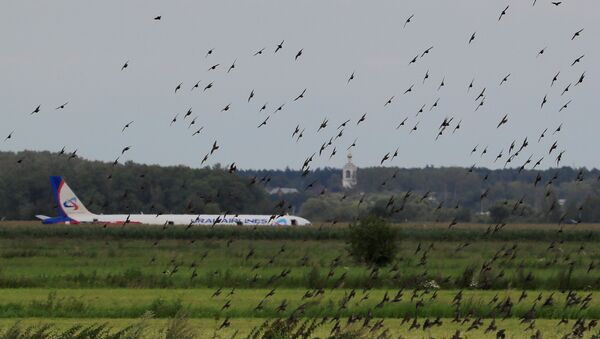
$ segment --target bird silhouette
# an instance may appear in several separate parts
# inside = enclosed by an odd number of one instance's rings
[[[502,17],[506,15],[507,14],[507,10],[508,10],[510,6],[508,5],[507,5],[504,10],[500,13],[498,20],[499,22],[502,18]]]
[[[122,134],[125,130],[125,129],[129,128],[134,121],[130,121],[129,123],[125,124],[123,128],[122,129]]]
[[[581,34],[584,30],[585,29],[581,29],[577,31],[573,34],[573,35],[571,39],[572,40],[573,40],[581,35]]]
[[[264,47],[262,48],[253,54],[253,56],[261,55],[264,51],[266,48]]]
[[[275,50],[274,53],[277,53],[281,48],[282,50],[283,46],[285,40],[282,40],[281,43],[280,43],[277,45]]]
[[[68,101],[63,104],[55,108],[55,110],[62,109],[64,109],[69,102]]]

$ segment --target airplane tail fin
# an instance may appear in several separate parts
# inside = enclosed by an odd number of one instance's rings
[[[66,183],[60,176],[51,176],[52,189],[58,206],[57,208],[59,217],[65,218],[69,218],[74,220],[78,220],[77,216],[87,215],[91,214]]]

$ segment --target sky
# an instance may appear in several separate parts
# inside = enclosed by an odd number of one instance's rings
[[[306,158],[316,153],[310,167],[343,167],[348,147],[356,140],[351,152],[358,167],[379,166],[384,155],[398,151],[398,156],[383,162],[383,166],[422,167],[426,165],[504,168],[512,141],[518,148],[526,137],[530,144],[507,166],[521,166],[531,155],[533,163],[544,156],[539,168],[555,167],[557,154],[564,151],[560,165],[600,168],[597,131],[600,121],[595,97],[599,88],[599,2],[591,0],[565,0],[558,7],[545,0],[529,1],[433,0],[395,1],[287,1],[277,0],[237,1],[80,1],[72,0],[40,1],[0,1],[0,151],[42,150],[74,152],[86,159],[168,165],[202,166],[235,163],[239,169],[300,169]],[[452,118],[449,126],[436,141],[443,118]],[[305,132],[300,140],[291,137],[297,125]],[[219,147],[203,164],[215,140]],[[333,138],[332,143],[318,156],[321,145]],[[483,107],[476,98],[485,87]],[[574,86],[584,71],[585,82]],[[284,41],[282,50],[273,53],[280,41]],[[579,29],[584,29],[578,38],[570,39]],[[506,114],[508,122],[496,127]],[[328,127],[317,131],[325,119]],[[40,113],[29,114],[40,104]],[[304,98],[293,101],[305,89]],[[551,145],[556,142],[557,148],[548,154]],[[559,80],[550,86],[557,71]],[[182,118],[191,107],[191,117]],[[570,64],[583,54],[580,63]],[[267,125],[257,128],[268,116]],[[497,20],[507,5],[506,15]],[[475,41],[467,43],[475,31]],[[248,103],[250,91],[256,94]],[[54,109],[67,102],[65,109]],[[544,128],[545,137],[537,141]],[[214,87],[202,91],[211,82]],[[337,127],[350,118],[345,127]],[[356,123],[366,113],[365,121]],[[570,82],[569,91],[561,94]]]

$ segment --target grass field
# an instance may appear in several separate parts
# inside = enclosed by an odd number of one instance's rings
[[[143,338],[164,338],[170,321],[166,319],[123,319],[101,318],[92,320],[75,318],[27,318],[20,321],[18,325],[23,328],[51,323],[54,326],[50,330],[63,331],[74,326],[80,326],[84,327],[99,324],[106,324],[109,331],[113,333],[133,324],[140,324],[144,327]],[[385,319],[383,323],[392,338],[449,338],[460,329],[463,338],[496,338],[497,331],[485,332],[491,321],[487,319],[481,328],[467,331],[472,322],[465,324],[452,323],[452,319],[440,319],[443,325],[424,330],[422,328],[424,318],[418,321],[420,328],[409,330],[411,324],[407,323],[402,324],[402,319]],[[236,318],[230,320],[231,324],[228,328],[219,328],[225,319],[214,319],[203,318],[187,320],[195,336],[202,338],[245,338],[256,328],[270,319],[258,318]],[[500,329],[506,329],[507,338],[530,338],[538,330],[544,334],[542,338],[561,338],[571,333],[572,321],[566,324],[557,325],[558,321],[550,320],[537,320],[535,324],[535,330],[528,329],[529,324],[521,324],[519,320],[514,319],[496,320],[496,326]],[[329,337],[334,324],[329,321],[317,328],[313,337],[324,338]],[[8,329],[16,324],[11,320],[0,319],[0,328]],[[371,337],[376,337],[386,330],[373,332]],[[345,329],[347,325],[347,319],[343,319],[342,324]],[[584,338],[592,338],[594,334],[584,335]],[[361,327],[354,325],[349,325],[349,329]],[[362,333],[365,337],[369,337],[369,333]],[[380,319],[372,319],[373,324]]]
[[[511,225],[491,233],[488,225],[459,225],[449,231],[446,224],[399,225],[399,251],[393,264],[377,270],[356,263],[346,254],[346,225],[324,225],[301,228],[250,228],[228,227],[202,228],[129,226],[108,228],[95,225],[49,226],[32,223],[0,223],[0,326],[5,333],[17,322],[21,330],[44,323],[52,324],[50,331],[65,331],[75,324],[83,326],[107,324],[106,332],[114,333],[133,324],[145,323],[144,337],[167,337],[175,319],[185,313],[182,323],[198,337],[246,337],[266,321],[282,318],[315,321],[313,337],[328,337],[338,318],[342,332],[362,337],[450,338],[459,329],[463,338],[481,338],[493,318],[498,328],[486,334],[494,338],[498,330],[506,329],[507,337],[528,338],[539,329],[544,338],[559,337],[585,326],[584,337],[591,337],[599,332],[593,321],[600,318],[600,300],[595,297],[600,285],[600,227],[593,225]],[[432,323],[437,317],[442,324],[422,330],[426,318]],[[479,317],[484,324],[467,331]],[[216,331],[226,318],[232,325]],[[408,330],[416,318],[421,329]],[[348,327],[347,320],[361,319]],[[362,327],[365,318],[371,319],[367,327]],[[461,324],[451,322],[458,315]],[[557,325],[562,318],[569,323]]]

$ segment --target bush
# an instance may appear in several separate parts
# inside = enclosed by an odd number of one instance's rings
[[[489,211],[491,220],[494,223],[500,223],[504,222],[510,217],[511,213],[511,207],[510,207],[503,203],[499,202],[490,207]]]
[[[161,298],[158,298],[153,300],[149,307],[148,311],[152,312],[155,316],[159,318],[172,317],[176,317],[181,314],[183,310],[183,306],[181,300],[179,299],[171,301],[168,301]]]
[[[374,216],[370,216],[360,220],[359,223],[351,224],[349,228],[349,252],[357,261],[378,266],[384,266],[393,261],[396,253],[396,231],[388,225],[383,219]]]

